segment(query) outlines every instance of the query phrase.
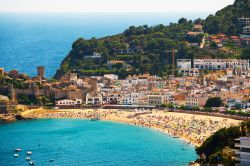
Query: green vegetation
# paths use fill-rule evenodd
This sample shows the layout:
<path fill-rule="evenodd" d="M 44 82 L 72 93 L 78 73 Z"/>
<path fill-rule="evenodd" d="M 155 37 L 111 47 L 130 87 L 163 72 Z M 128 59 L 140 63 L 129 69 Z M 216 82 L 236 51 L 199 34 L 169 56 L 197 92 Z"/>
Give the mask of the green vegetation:
<path fill-rule="evenodd" d="M 226 114 L 235 115 L 246 117 L 250 117 L 250 113 L 248 112 L 238 111 L 234 110 L 233 110 L 226 111 Z"/>
<path fill-rule="evenodd" d="M 55 102 L 55 99 L 52 97 L 39 96 L 38 98 L 37 98 L 31 95 L 19 95 L 18 98 L 18 102 L 19 104 L 32 105 L 50 106 L 54 104 L 53 103 Z"/>
<path fill-rule="evenodd" d="M 248 0 L 235 0 L 234 4 L 226 7 L 219 11 L 214 15 L 209 15 L 204 21 L 204 29 L 207 33 L 211 34 L 224 33 L 228 35 L 239 35 L 242 31 L 242 25 L 239 24 L 238 19 L 238 18 L 245 17 L 250 17 L 250 1 Z"/>
<path fill-rule="evenodd" d="M 69 71 L 75 71 L 83 75 L 101 75 L 107 73 L 115 73 L 121 76 L 125 77 L 130 74 L 141 74 L 146 73 L 162 75 L 168 72 L 169 67 L 165 64 L 171 64 L 171 52 L 172 48 L 178 49 L 177 56 L 183 58 L 187 56 L 188 47 L 185 42 L 186 40 L 186 33 L 191 30 L 193 26 L 193 22 L 185 19 L 180 19 L 179 24 L 173 22 L 170 26 L 158 25 L 153 27 L 149 27 L 146 25 L 137 27 L 133 26 L 130 27 L 122 33 L 117 35 L 96 39 L 94 38 L 87 40 L 80 38 L 73 43 L 71 51 L 63 61 L 60 68 L 57 72 L 56 77 L 57 78 Z M 86 56 L 92 55 L 94 51 L 101 54 L 102 58 L 86 58 Z M 114 61 L 121 61 L 117 63 Z M 109 65 L 108 62 L 112 62 Z"/>
<path fill-rule="evenodd" d="M 233 157 L 234 153 L 231 153 L 233 148 L 234 148 L 234 140 L 239 137 L 244 135 L 245 137 L 247 129 L 249 132 L 250 128 L 250 122 L 242 122 L 240 126 L 236 127 L 223 128 L 219 130 L 216 132 L 205 141 L 201 146 L 196 148 L 196 151 L 199 156 L 201 156 L 201 158 L 199 162 L 203 163 L 216 164 L 232 165 L 236 164 L 233 162 L 235 162 Z"/>
<path fill-rule="evenodd" d="M 211 98 L 208 98 L 208 99 L 205 105 L 205 108 L 218 107 L 220 107 L 222 105 L 222 101 L 220 97 L 215 97 Z"/>
<path fill-rule="evenodd" d="M 9 84 L 13 84 L 14 89 L 15 88 L 21 89 L 25 89 L 29 86 L 27 85 L 29 84 L 25 83 L 25 79 L 16 79 L 3 76 L 0 76 L 0 87 L 8 86 Z"/>

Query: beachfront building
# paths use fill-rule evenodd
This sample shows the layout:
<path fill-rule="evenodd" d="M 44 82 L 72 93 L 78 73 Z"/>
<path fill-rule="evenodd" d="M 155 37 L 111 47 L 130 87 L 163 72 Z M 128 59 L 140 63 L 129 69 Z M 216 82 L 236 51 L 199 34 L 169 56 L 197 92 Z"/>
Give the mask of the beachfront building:
<path fill-rule="evenodd" d="M 240 138 L 235 140 L 235 148 L 238 148 L 235 150 L 236 160 L 240 163 L 236 165 L 245 166 L 249 166 L 250 164 L 250 137 L 240 137 Z"/>
<path fill-rule="evenodd" d="M 117 92 L 110 92 L 106 94 L 106 103 L 109 104 L 116 104 L 120 103 L 121 94 Z"/>
<path fill-rule="evenodd" d="M 239 97 L 236 97 L 232 98 L 234 97 L 227 98 L 226 103 L 227 101 L 228 108 L 236 108 L 240 109 L 238 108 L 245 109 L 250 108 L 250 104 L 249 99 L 248 97 L 245 98 L 241 97 L 237 96 Z M 237 93 L 236 91 L 235 93 Z"/>
<path fill-rule="evenodd" d="M 174 104 L 174 94 L 171 92 L 151 92 L 148 96 L 147 94 L 148 100 L 148 104 L 153 105 L 169 104 Z"/>
<path fill-rule="evenodd" d="M 204 107 L 208 98 L 207 96 L 200 94 L 190 94 L 186 96 L 185 101 L 185 106 L 192 108 L 193 107 Z"/>
<path fill-rule="evenodd" d="M 89 105 L 102 105 L 103 103 L 102 97 L 103 98 L 101 94 L 99 93 L 87 93 L 86 98 L 86 103 L 84 104 Z"/>
<path fill-rule="evenodd" d="M 82 99 L 77 99 L 73 100 L 63 99 L 64 100 L 60 100 L 56 101 L 56 106 L 75 106 L 83 104 L 82 103 Z"/>
<path fill-rule="evenodd" d="M 160 105 L 164 103 L 164 96 L 162 95 L 148 95 L 148 104 L 153 105 Z"/>
<path fill-rule="evenodd" d="M 237 59 L 195 59 L 193 60 L 194 66 L 194 68 L 201 70 L 224 70 L 229 69 L 227 68 L 234 69 L 239 68 L 245 70 L 249 69 L 249 60 Z"/>
<path fill-rule="evenodd" d="M 123 93 L 121 96 L 120 100 L 120 104 L 125 105 L 131 105 L 138 104 L 138 98 L 140 94 L 138 93 L 134 93 L 135 92 L 131 93 Z"/>

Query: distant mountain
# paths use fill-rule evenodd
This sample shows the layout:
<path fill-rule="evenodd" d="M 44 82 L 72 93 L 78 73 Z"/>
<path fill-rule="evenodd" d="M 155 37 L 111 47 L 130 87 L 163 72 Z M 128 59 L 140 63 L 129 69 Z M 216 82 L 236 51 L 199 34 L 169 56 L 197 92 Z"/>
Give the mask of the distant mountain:
<path fill-rule="evenodd" d="M 210 34 L 224 33 L 228 35 L 237 35 L 241 34 L 242 30 L 242 26 L 239 22 L 239 18 L 243 17 L 247 17 L 250 18 L 250 0 L 235 0 L 234 4 L 226 7 L 221 10 L 220 10 L 214 15 L 210 15 L 205 19 L 204 24 L 204 31 Z"/>

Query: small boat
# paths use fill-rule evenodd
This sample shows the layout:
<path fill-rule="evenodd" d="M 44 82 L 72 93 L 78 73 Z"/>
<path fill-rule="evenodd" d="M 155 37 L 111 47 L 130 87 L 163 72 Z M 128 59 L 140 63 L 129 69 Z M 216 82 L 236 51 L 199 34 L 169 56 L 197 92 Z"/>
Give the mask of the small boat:
<path fill-rule="evenodd" d="M 14 150 L 17 152 L 21 152 L 21 148 L 18 148 Z"/>
<path fill-rule="evenodd" d="M 26 161 L 30 161 L 32 159 L 30 157 L 26 157 Z"/>
<path fill-rule="evenodd" d="M 173 136 L 173 138 L 179 138 L 179 136 Z"/>
<path fill-rule="evenodd" d="M 14 154 L 14 157 L 18 157 L 19 155 L 18 154 Z"/>
<path fill-rule="evenodd" d="M 29 164 L 30 165 L 35 165 L 34 161 L 30 161 Z"/>
<path fill-rule="evenodd" d="M 32 151 L 27 151 L 27 155 L 32 155 Z"/>

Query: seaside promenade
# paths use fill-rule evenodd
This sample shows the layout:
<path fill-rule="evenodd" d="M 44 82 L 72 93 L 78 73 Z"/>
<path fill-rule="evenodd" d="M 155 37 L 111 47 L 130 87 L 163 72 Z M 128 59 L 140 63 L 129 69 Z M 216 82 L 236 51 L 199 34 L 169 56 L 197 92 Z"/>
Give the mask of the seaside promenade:
<path fill-rule="evenodd" d="M 22 113 L 22 116 L 26 118 L 30 118 L 34 119 L 39 118 L 66 118 L 89 119 L 98 117 L 102 120 L 107 120 L 126 123 L 155 129 L 160 132 L 174 137 L 176 138 L 180 138 L 187 142 L 196 146 L 200 146 L 205 140 L 215 132 L 220 129 L 226 127 L 234 126 L 238 125 L 242 121 L 227 118 L 210 116 L 192 114 L 169 112 L 155 109 L 153 110 L 144 110 L 136 109 L 132 110 L 114 109 L 73 109 L 53 110 L 41 109 L 28 110 Z"/>

